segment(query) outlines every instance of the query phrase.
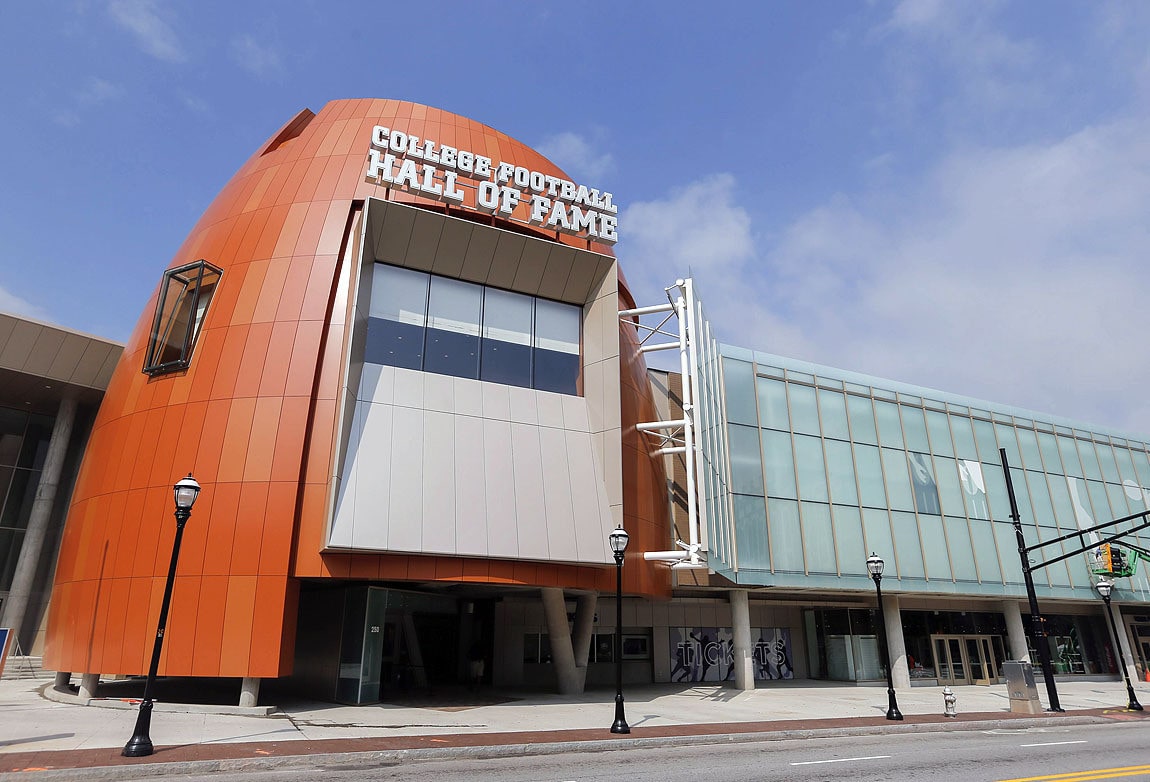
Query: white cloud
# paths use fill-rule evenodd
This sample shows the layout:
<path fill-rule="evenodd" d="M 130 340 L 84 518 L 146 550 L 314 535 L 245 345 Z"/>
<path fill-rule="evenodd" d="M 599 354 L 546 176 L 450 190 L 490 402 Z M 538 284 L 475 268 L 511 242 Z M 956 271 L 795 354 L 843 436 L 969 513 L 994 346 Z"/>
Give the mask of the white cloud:
<path fill-rule="evenodd" d="M 562 168 L 571 176 L 583 182 L 594 183 L 614 171 L 615 163 L 612 154 L 598 152 L 596 147 L 601 145 L 601 139 L 593 143 L 578 134 L 571 132 L 564 132 L 549 137 L 534 146 L 536 150 Z"/>
<path fill-rule="evenodd" d="M 115 84 L 97 77 L 91 77 L 83 84 L 81 89 L 72 94 L 72 103 L 71 107 L 62 108 L 55 113 L 53 117 L 55 123 L 66 126 L 75 126 L 81 122 L 81 112 L 85 109 L 100 105 L 119 97 L 123 94 L 122 88 Z"/>
<path fill-rule="evenodd" d="M 1045 144 L 957 150 L 910 186 L 889 186 L 852 197 L 838 195 L 797 219 L 775 237 L 756 237 L 750 215 L 737 201 L 734 179 L 724 174 L 697 182 L 660 201 L 634 204 L 621 216 L 619 256 L 642 304 L 658 300 L 658 289 L 691 270 L 721 341 L 1150 435 L 1150 409 L 1144 390 L 1150 386 L 1150 366 L 1144 346 L 1150 327 L 1150 310 L 1143 302 L 1150 278 L 1150 121 L 1123 120 L 1087 128 Z"/>
<path fill-rule="evenodd" d="M 47 321 L 49 317 L 47 311 L 41 307 L 15 295 L 4 288 L 0 286 L 0 312 Z"/>
<path fill-rule="evenodd" d="M 109 12 L 115 21 L 134 35 L 138 43 L 145 52 L 158 59 L 169 62 L 182 62 L 187 58 L 171 25 L 162 18 L 154 0 L 113 0 L 109 5 Z"/>
<path fill-rule="evenodd" d="M 260 77 L 265 77 L 279 71 L 281 67 L 281 59 L 274 47 L 260 43 L 250 34 L 233 37 L 231 44 L 232 56 L 239 65 L 253 74 Z"/>

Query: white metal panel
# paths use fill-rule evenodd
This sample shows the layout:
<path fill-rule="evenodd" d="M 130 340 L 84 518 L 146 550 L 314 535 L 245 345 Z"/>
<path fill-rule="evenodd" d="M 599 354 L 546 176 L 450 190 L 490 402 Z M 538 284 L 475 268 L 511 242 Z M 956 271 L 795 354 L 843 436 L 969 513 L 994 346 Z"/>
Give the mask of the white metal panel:
<path fill-rule="evenodd" d="M 492 383 L 484 383 L 482 387 L 482 396 L 483 416 L 488 419 L 507 421 L 511 420 L 510 409 L 509 387 Z"/>
<path fill-rule="evenodd" d="M 402 551 L 419 551 L 421 540 L 422 513 L 424 414 L 420 411 L 399 409 L 394 412 L 391 442 L 391 451 L 398 458 L 393 458 L 391 472 L 392 488 L 389 494 L 388 534 L 389 548 Z M 399 374 L 396 381 L 402 381 L 403 375 Z M 401 382 L 396 382 L 398 391 Z"/>
<path fill-rule="evenodd" d="M 510 419 L 513 423 L 525 423 L 534 425 L 539 423 L 538 398 L 541 394 L 530 389 L 517 387 L 509 387 Z"/>
<path fill-rule="evenodd" d="M 512 450 L 511 424 L 504 420 L 483 419 L 483 443 L 485 487 L 485 503 L 488 526 L 488 553 L 494 557 L 518 558 L 519 554 L 516 513 L 514 464 Z"/>
<path fill-rule="evenodd" d="M 432 373 L 423 373 L 424 381 L 424 409 L 442 412 L 453 412 L 455 408 L 453 400 L 454 392 L 454 378 L 451 376 Z"/>
<path fill-rule="evenodd" d="M 556 393 L 539 391 L 535 393 L 535 398 L 538 417 L 538 424 L 542 427 L 562 429 L 564 425 L 563 405 L 562 400 L 565 395 Z"/>
<path fill-rule="evenodd" d="M 454 417 L 455 439 L 455 524 L 457 549 L 460 554 L 484 556 L 488 554 L 488 524 L 486 496 L 486 466 L 484 462 L 484 422 L 478 417 L 460 415 Z"/>
<path fill-rule="evenodd" d="M 608 550 L 607 536 L 611 528 L 608 524 L 609 516 L 605 488 L 595 466 L 590 435 L 583 432 L 566 431 L 564 435 L 571 484 L 573 488 L 572 505 L 573 523 L 576 539 L 577 559 L 581 561 L 609 561 L 611 556 Z"/>
<path fill-rule="evenodd" d="M 525 424 L 512 422 L 511 427 L 513 464 L 515 483 L 514 497 L 520 557 L 532 559 L 547 559 L 549 554 L 547 541 L 546 512 L 543 494 L 540 441 L 537 427 Z"/>
<path fill-rule="evenodd" d="M 329 538 L 331 545 L 351 546 L 354 533 L 355 511 L 355 496 L 357 488 L 359 447 L 368 402 L 356 403 L 349 435 L 348 457 L 345 463 L 344 473 L 340 479 Z"/>
<path fill-rule="evenodd" d="M 480 381 L 464 378 L 453 378 L 454 412 L 463 416 L 472 416 L 478 418 L 483 416 L 483 385 Z"/>
<path fill-rule="evenodd" d="M 453 554 L 457 553 L 455 527 L 456 516 L 455 499 L 455 482 L 457 474 L 454 415 L 429 410 L 424 413 L 422 536 L 420 548 L 422 552 Z"/>
<path fill-rule="evenodd" d="M 393 403 L 399 406 L 422 409 L 424 405 L 424 373 L 418 371 L 406 369 L 396 369 L 393 395 Z"/>
<path fill-rule="evenodd" d="M 362 407 L 364 412 L 360 439 L 356 444 L 356 464 L 355 471 L 357 486 L 353 508 L 356 516 L 352 541 L 352 546 L 367 548 L 386 548 L 388 544 L 389 513 L 392 464 L 392 435 L 394 408 L 388 405 L 358 403 L 356 415 Z"/>
<path fill-rule="evenodd" d="M 563 431 L 559 429 L 540 427 L 538 431 L 541 457 L 543 498 L 546 516 L 546 528 L 549 559 L 560 561 L 576 561 L 578 557 L 572 505 L 572 485 L 566 450 L 567 444 Z"/>

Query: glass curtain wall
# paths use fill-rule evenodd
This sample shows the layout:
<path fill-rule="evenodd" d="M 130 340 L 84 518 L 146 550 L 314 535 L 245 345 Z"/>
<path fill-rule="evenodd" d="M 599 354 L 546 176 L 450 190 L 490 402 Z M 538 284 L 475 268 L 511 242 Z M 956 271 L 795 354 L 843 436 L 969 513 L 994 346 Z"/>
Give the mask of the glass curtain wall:
<path fill-rule="evenodd" d="M 30 414 L 12 409 L 0 408 L 0 594 L 7 593 L 11 586 L 52 431 L 53 421 L 50 417 Z"/>
<path fill-rule="evenodd" d="M 998 448 L 1006 448 L 1026 539 L 1032 544 L 1145 510 L 1150 496 L 1150 458 L 1146 443 L 958 402 L 948 394 L 933 398 L 861 381 L 872 379 L 809 365 L 798 371 L 785 359 L 724 346 L 722 363 L 740 582 L 752 583 L 772 573 L 771 583 L 786 583 L 788 574 L 805 576 L 804 584 L 833 587 L 843 576 L 866 576 L 865 557 L 874 550 L 887 561 L 886 576 L 914 582 L 914 590 L 958 593 L 1019 594 L 1022 576 Z M 1041 593 L 1095 597 L 1084 556 L 1075 556 L 1034 573 Z M 1056 545 L 1040 553 L 1043 560 L 1066 550 Z M 1128 585 L 1135 593 L 1146 578 L 1138 574 Z M 1150 539 L 1144 532 L 1135 542 L 1146 548 Z"/>

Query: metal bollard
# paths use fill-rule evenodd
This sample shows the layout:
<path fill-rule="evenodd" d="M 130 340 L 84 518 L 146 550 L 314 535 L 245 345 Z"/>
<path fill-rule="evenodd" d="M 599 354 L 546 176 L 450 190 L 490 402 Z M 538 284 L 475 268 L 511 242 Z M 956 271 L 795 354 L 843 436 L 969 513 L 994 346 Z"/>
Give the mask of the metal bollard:
<path fill-rule="evenodd" d="M 953 718 L 957 716 L 956 711 L 956 696 L 949 686 L 945 686 L 943 690 L 944 704 L 944 716 Z"/>

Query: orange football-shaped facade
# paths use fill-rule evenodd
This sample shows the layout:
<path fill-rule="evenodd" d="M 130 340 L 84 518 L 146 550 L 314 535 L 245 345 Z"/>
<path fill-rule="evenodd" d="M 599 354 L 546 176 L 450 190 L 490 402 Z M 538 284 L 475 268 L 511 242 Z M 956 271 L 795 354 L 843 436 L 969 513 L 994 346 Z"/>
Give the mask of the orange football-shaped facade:
<path fill-rule="evenodd" d="M 467 200 L 435 195 L 449 166 L 413 146 L 390 150 L 379 143 L 380 128 L 551 178 L 548 182 L 571 182 L 565 173 L 532 149 L 483 124 L 436 109 L 396 100 L 338 100 L 294 117 L 244 164 L 207 208 L 166 268 L 177 269 L 202 260 L 221 274 L 196 330 L 188 363 L 176 371 L 145 373 L 161 287 L 142 310 L 95 422 L 68 512 L 50 610 L 44 665 L 59 671 L 133 675 L 147 671 L 175 533 L 172 484 L 191 472 L 203 487 L 184 534 L 159 673 L 170 676 L 282 677 L 292 672 L 304 584 L 455 585 L 530 591 L 553 587 L 585 593 L 614 591 L 616 574 L 604 534 L 621 522 L 631 535 L 623 588 L 629 595 L 670 598 L 669 572 L 643 561 L 640 551 L 664 549 L 670 537 L 665 470 L 641 442 L 634 424 L 658 419 L 633 329 L 619 325 L 617 310 L 635 306 L 606 238 L 540 220 L 527 196 L 506 210 L 473 207 L 484 178 L 462 170 L 454 183 Z M 372 316 L 368 304 L 387 293 L 368 279 L 375 264 L 573 306 L 581 316 L 577 387 L 566 396 L 365 363 L 362 342 Z M 350 494 L 355 473 L 362 502 L 376 452 L 389 454 L 379 476 L 418 466 L 416 478 L 388 484 L 387 534 Z M 515 496 L 501 499 L 494 473 L 467 467 L 470 426 L 484 434 L 478 452 L 498 461 L 505 431 Z M 543 450 L 539 486 L 523 482 L 522 442 Z M 401 423 L 415 416 L 423 421 L 415 456 L 406 459 Z M 393 156 L 387 177 L 369 170 L 371 150 Z M 375 414 L 385 415 L 391 429 L 369 444 Z M 558 457 L 573 477 L 556 482 L 547 465 Z M 481 510 L 468 508 L 473 472 Z M 435 427 L 446 421 L 449 441 L 436 441 Z M 450 401 L 437 407 L 432 398 L 445 387 Z M 556 201 L 563 187 L 547 185 Z M 410 391 L 423 403 L 401 401 Z"/>

